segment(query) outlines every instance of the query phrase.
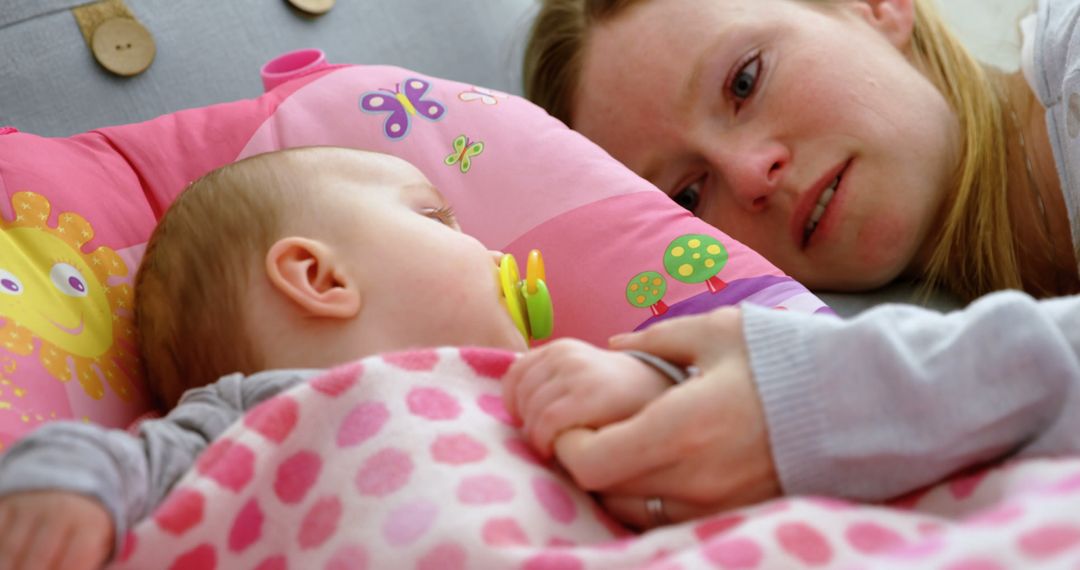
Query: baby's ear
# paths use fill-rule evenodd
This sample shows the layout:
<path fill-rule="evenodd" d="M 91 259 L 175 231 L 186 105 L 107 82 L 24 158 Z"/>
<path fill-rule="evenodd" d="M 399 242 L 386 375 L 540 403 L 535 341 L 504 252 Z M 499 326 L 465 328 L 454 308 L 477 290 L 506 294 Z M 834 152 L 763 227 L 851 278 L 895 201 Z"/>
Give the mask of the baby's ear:
<path fill-rule="evenodd" d="M 267 252 L 265 260 L 267 276 L 273 287 L 309 316 L 347 319 L 355 317 L 359 312 L 361 303 L 360 292 L 356 282 L 351 280 L 343 265 L 337 260 L 332 250 L 320 242 L 302 237 L 288 237 L 278 241 Z"/>

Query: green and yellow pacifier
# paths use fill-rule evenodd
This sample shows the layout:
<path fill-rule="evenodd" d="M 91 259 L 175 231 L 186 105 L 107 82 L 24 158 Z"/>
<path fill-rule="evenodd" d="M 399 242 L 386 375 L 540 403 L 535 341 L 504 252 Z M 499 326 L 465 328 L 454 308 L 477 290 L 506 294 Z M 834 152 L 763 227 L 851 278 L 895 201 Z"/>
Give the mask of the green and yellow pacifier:
<path fill-rule="evenodd" d="M 544 339 L 551 335 L 553 327 L 553 309 L 549 291 L 546 284 L 543 260 L 538 250 L 532 250 L 528 255 L 525 280 L 521 280 L 516 260 L 512 254 L 503 254 L 499 267 L 499 279 L 505 305 L 515 324 L 527 342 Z"/>

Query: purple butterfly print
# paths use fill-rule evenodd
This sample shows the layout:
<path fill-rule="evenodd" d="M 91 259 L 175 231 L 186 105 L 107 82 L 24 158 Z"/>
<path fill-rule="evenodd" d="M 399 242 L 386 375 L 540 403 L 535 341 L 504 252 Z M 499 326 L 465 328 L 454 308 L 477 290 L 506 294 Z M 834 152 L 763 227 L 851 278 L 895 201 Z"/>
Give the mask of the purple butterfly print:
<path fill-rule="evenodd" d="M 380 89 L 362 94 L 359 105 L 363 111 L 371 114 L 390 113 L 383 125 L 384 135 L 392 140 L 400 140 L 407 136 L 411 128 L 411 115 L 417 115 L 431 121 L 438 121 L 446 114 L 446 107 L 438 101 L 423 98 L 431 88 L 431 83 L 417 78 L 407 78 L 400 84 L 396 85 L 394 91 Z"/>

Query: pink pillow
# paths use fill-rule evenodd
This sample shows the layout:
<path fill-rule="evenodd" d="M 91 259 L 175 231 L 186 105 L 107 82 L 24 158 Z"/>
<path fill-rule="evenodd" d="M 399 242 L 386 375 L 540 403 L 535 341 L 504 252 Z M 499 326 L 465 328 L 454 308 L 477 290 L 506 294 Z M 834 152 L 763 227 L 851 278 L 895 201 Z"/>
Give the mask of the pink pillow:
<path fill-rule="evenodd" d="M 268 93 L 255 99 L 178 112 L 143 123 L 107 128 L 57 140 L 0 129 L 0 251 L 7 252 L 0 259 L 0 449 L 36 425 L 53 419 L 74 418 L 123 427 L 150 408 L 136 355 L 131 322 L 132 278 L 155 221 L 189 182 L 217 167 L 260 152 L 303 145 L 339 145 L 386 152 L 409 160 L 428 176 L 452 203 L 464 230 L 490 246 L 523 257 L 531 247 L 543 251 L 555 310 L 555 337 L 574 336 L 602 344 L 613 333 L 639 328 L 657 320 L 742 302 L 810 312 L 831 312 L 816 297 L 750 250 L 687 213 L 598 148 L 524 99 L 392 67 L 320 65 L 291 74 L 277 65 Z"/>

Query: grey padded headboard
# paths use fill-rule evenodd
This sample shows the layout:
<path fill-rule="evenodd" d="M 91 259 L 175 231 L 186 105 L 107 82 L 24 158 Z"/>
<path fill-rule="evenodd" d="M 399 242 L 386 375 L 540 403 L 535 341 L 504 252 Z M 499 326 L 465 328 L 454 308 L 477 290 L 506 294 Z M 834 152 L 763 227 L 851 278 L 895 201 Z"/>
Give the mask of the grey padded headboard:
<path fill-rule="evenodd" d="M 111 75 L 96 63 L 70 10 L 86 0 L 0 0 L 0 124 L 41 135 L 63 136 L 103 126 L 141 121 L 172 111 L 256 96 L 262 92 L 258 69 L 268 60 L 282 53 L 305 47 L 322 48 L 331 63 L 373 63 L 397 65 L 425 73 L 520 94 L 520 57 L 534 2 L 529 0 L 339 0 L 325 16 L 309 17 L 291 7 L 286 0 L 126 0 L 127 7 L 155 38 L 157 53 L 152 66 L 145 73 L 128 79 Z"/>

